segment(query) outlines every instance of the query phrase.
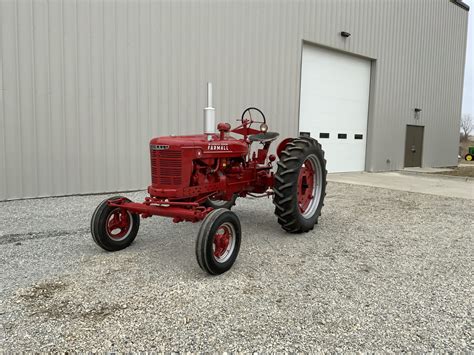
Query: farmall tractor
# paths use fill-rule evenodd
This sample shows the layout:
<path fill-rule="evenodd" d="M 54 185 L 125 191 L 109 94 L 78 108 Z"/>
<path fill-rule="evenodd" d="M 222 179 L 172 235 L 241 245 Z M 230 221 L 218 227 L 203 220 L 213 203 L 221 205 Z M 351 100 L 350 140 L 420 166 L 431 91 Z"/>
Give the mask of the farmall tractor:
<path fill-rule="evenodd" d="M 231 268 L 237 257 L 241 242 L 241 227 L 238 216 L 230 210 L 238 197 L 272 197 L 278 222 L 284 230 L 290 233 L 300 233 L 312 230 L 321 213 L 326 187 L 326 163 L 321 145 L 310 137 L 286 138 L 278 145 L 276 152 L 279 159 L 276 174 L 272 169 L 277 157 L 269 153 L 270 145 L 280 134 L 268 131 L 265 115 L 258 109 L 251 107 L 243 111 L 239 125 L 232 130 L 230 123 L 219 123 L 215 132 L 215 111 L 212 105 L 212 86 L 208 82 L 208 104 L 204 111 L 204 133 L 190 136 L 170 136 L 154 138 L 150 141 L 151 171 L 152 182 L 148 189 L 149 196 L 142 203 L 132 202 L 127 197 L 118 196 L 106 199 L 95 210 L 91 220 L 91 231 L 93 239 L 99 246 L 108 251 L 116 251 L 126 248 L 133 242 L 138 232 L 141 218 L 156 216 L 172 217 L 175 223 L 183 221 L 202 222 L 197 237 L 195 249 L 198 264 L 206 272 L 213 275 L 224 273 Z M 230 133 L 241 136 L 235 139 Z"/>

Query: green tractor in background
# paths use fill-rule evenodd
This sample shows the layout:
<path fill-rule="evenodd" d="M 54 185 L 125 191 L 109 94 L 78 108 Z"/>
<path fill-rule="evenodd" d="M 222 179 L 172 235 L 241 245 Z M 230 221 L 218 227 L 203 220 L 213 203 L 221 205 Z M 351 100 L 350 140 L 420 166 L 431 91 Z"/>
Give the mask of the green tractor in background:
<path fill-rule="evenodd" d="M 472 147 L 468 147 L 468 152 L 464 157 L 465 160 L 468 161 L 473 161 L 474 157 L 474 146 L 470 146 Z"/>

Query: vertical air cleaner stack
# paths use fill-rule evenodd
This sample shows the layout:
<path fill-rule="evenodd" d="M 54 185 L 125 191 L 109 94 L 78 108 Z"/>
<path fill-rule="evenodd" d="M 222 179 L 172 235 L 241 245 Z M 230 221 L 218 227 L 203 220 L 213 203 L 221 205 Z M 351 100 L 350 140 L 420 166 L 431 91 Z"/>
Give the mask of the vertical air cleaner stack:
<path fill-rule="evenodd" d="M 207 107 L 204 108 L 204 134 L 208 135 L 208 140 L 212 140 L 212 134 L 214 134 L 216 125 L 215 122 L 215 110 L 212 106 L 212 83 L 208 82 L 207 85 Z"/>

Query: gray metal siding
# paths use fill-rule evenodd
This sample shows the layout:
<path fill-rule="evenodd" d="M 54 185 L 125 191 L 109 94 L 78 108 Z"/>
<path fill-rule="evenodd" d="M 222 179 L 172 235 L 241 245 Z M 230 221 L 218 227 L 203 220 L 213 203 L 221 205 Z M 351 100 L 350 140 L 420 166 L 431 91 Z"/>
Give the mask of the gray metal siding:
<path fill-rule="evenodd" d="M 9 0 L 0 0 L 0 200 L 6 199 L 145 188 L 149 181 L 148 140 L 154 136 L 176 133 L 183 134 L 201 132 L 206 80 L 214 82 L 217 119 L 232 122 L 246 106 L 259 106 L 267 115 L 271 129 L 278 131 L 284 136 L 295 136 L 298 126 L 300 71 L 302 42 L 306 41 L 353 53 L 374 59 L 371 94 L 367 159 L 367 171 L 403 168 L 405 124 L 425 125 L 424 166 L 456 165 L 468 12 L 447 0 L 396 0 L 192 1 Z M 416 106 L 424 109 L 418 123 L 413 119 L 413 110 Z M 338 33 L 344 29 L 353 35 L 345 41 Z"/>

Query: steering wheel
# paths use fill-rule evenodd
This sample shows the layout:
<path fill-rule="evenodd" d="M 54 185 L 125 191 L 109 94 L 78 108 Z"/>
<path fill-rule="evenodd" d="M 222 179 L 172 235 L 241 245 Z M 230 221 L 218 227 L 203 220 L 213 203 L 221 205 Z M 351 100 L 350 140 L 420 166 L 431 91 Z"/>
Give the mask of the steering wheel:
<path fill-rule="evenodd" d="M 265 116 L 261 110 L 255 107 L 248 107 L 248 108 L 244 110 L 241 116 L 241 121 L 243 125 L 244 123 L 245 114 L 248 112 L 250 120 L 249 123 L 249 127 L 254 123 L 262 123 L 266 124 L 266 120 Z M 252 117 L 251 112 L 253 110 L 254 110 L 258 112 L 263 119 L 263 121 L 254 121 Z"/>

